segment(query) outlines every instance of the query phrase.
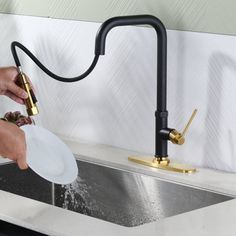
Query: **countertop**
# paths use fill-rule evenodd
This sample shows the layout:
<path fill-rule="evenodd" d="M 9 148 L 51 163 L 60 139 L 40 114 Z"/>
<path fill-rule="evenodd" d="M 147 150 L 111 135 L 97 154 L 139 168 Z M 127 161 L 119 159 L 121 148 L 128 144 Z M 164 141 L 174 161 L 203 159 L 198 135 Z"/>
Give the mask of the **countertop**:
<path fill-rule="evenodd" d="M 150 223 L 135 227 L 125 227 L 73 212 L 3 191 L 0 191 L 0 219 L 21 226 L 49 235 L 67 236 L 90 235 L 120 235 L 127 235 L 131 236 L 146 235 L 159 235 L 164 236 L 179 235 L 183 236 L 187 235 L 208 236 L 212 235 L 216 236 L 225 234 L 235 236 L 236 228 L 236 200 L 232 200 L 164 219 L 156 222 Z M 165 180 L 195 187 L 229 195 L 236 196 L 236 174 L 223 172 L 209 169 L 199 168 L 197 172 L 193 174 L 184 174 L 155 169 L 130 162 L 126 159 L 130 155 L 141 155 L 137 153 L 108 146 L 104 145 L 81 142 L 66 139 L 61 136 L 74 153 L 78 155 L 80 159 L 116 168 L 144 174 L 160 178 Z"/>

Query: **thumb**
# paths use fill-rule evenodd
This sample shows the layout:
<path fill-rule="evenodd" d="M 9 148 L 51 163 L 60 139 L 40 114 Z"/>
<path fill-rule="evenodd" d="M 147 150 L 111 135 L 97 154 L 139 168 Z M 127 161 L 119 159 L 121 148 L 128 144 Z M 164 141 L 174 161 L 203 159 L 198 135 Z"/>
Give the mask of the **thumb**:
<path fill-rule="evenodd" d="M 19 158 L 21 159 L 17 159 L 17 163 L 20 169 L 22 170 L 26 170 L 28 167 L 27 163 L 26 162 L 26 158 Z"/>

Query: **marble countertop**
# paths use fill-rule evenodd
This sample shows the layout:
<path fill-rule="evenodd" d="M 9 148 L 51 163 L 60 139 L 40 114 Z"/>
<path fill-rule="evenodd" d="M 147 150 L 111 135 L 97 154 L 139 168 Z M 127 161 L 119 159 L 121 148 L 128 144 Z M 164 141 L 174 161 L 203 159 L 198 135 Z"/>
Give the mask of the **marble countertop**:
<path fill-rule="evenodd" d="M 235 235 L 236 229 L 236 200 L 229 201 L 203 208 L 154 222 L 135 227 L 125 227 L 66 210 L 40 202 L 9 193 L 4 191 L 0 191 L 0 219 L 12 223 L 49 235 L 67 236 L 90 235 L 130 235 L 160 235 L 164 236 L 179 235 L 183 236 L 187 235 L 208 236 L 212 235 L 216 236 L 225 234 L 228 236 Z M 155 169 L 129 162 L 127 158 L 130 155 L 138 155 L 140 154 L 104 145 L 94 144 L 90 144 L 83 142 L 78 142 L 61 137 L 68 145 L 74 153 L 78 154 L 80 159 L 117 168 L 149 175 L 169 181 L 191 186 L 229 195 L 236 196 L 236 174 L 207 169 L 199 168 L 197 172 L 193 174 L 184 174 Z"/>

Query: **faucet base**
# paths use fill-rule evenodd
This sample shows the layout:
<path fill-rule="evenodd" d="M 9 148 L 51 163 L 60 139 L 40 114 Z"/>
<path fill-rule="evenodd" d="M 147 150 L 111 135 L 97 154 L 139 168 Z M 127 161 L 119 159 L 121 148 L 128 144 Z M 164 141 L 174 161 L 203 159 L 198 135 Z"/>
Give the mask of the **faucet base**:
<path fill-rule="evenodd" d="M 147 157 L 146 158 L 136 157 L 128 157 L 128 160 L 136 163 L 152 167 L 160 169 L 183 173 L 191 173 L 196 172 L 196 169 L 190 166 L 182 164 L 174 163 L 170 162 L 170 160 L 166 158 Z"/>

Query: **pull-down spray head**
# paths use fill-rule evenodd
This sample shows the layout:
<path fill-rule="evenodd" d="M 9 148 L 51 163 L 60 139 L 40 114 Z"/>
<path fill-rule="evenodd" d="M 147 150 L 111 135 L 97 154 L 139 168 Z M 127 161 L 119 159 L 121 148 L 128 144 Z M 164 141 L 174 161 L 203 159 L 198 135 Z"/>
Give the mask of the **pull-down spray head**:
<path fill-rule="evenodd" d="M 27 92 L 28 96 L 24 101 L 25 101 L 26 110 L 29 117 L 30 116 L 37 115 L 39 112 L 36 104 L 37 102 L 37 100 L 29 82 L 26 76 L 21 69 L 21 67 L 18 67 L 18 71 L 19 73 L 17 82 L 19 83 L 19 86 Z"/>

